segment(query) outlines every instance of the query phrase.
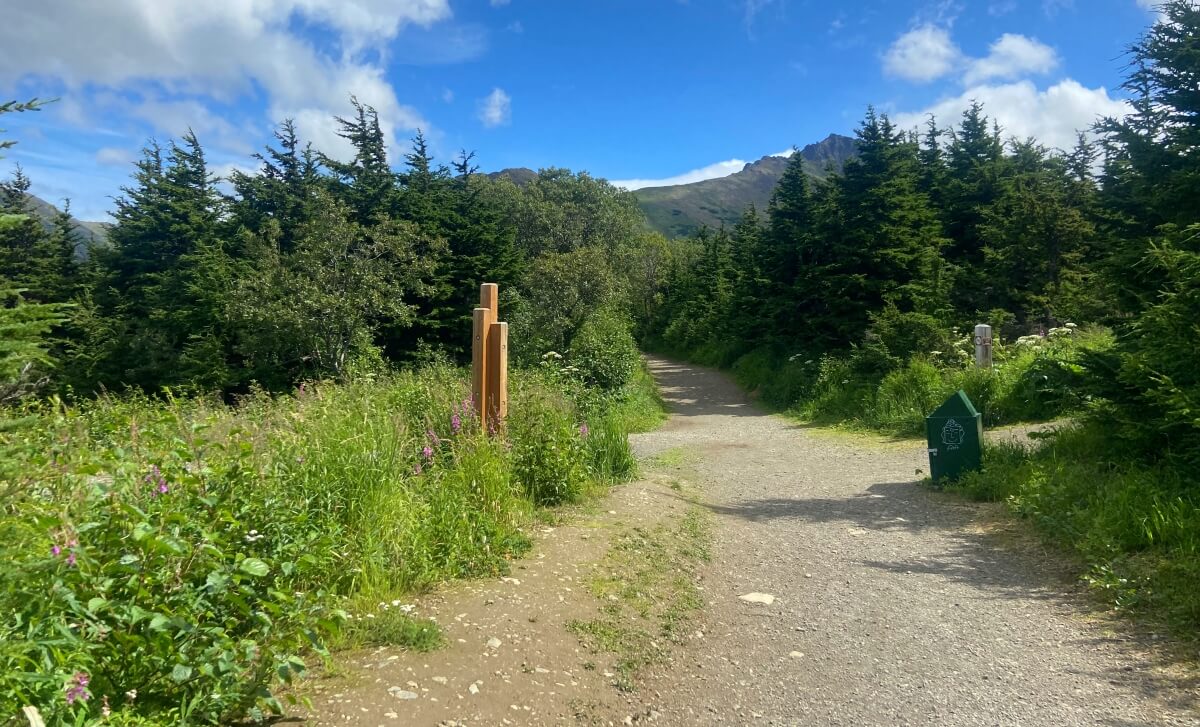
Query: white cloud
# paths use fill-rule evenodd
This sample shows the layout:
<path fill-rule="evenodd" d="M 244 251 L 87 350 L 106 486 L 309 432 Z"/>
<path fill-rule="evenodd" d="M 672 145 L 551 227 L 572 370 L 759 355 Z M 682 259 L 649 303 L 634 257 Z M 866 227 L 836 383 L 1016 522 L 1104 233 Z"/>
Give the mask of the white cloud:
<path fill-rule="evenodd" d="M 994 79 L 1008 80 L 1052 72 L 1059 64 L 1058 55 L 1053 48 L 1037 40 L 1020 34 L 1006 33 L 991 44 L 988 54 L 981 58 L 973 58 L 963 53 L 955 43 L 946 27 L 928 23 L 902 34 L 889 48 L 883 58 L 883 68 L 887 75 L 918 83 L 927 83 L 950 75 L 959 75 L 966 86 Z"/>
<path fill-rule="evenodd" d="M 0 86 L 27 77 L 57 80 L 75 97 L 88 88 L 110 89 L 145 100 L 128 112 L 151 122 L 158 131 L 178 134 L 180 103 L 203 109 L 214 101 L 225 104 L 263 92 L 271 122 L 294 115 L 302 132 L 314 132 L 313 143 L 322 143 L 332 125 L 331 114 L 345 112 L 350 94 L 377 108 L 389 136 L 399 127 L 412 128 L 422 121 L 416 112 L 400 103 L 382 70 L 387 43 L 408 25 L 428 26 L 451 16 L 448 0 L 159 0 L 59 0 L 55 2 L 18 3 L 6 9 L 5 23 L 0 24 Z M 303 25 L 320 28 L 332 35 L 332 49 L 325 53 L 295 29 Z M 205 123 L 231 141 L 245 135 L 241 124 L 221 128 L 220 123 L 202 117 L 191 125 Z"/>
<path fill-rule="evenodd" d="M 1059 59 L 1054 49 L 1036 40 L 1022 35 L 1006 33 L 991 45 L 987 56 L 973 61 L 968 65 L 964 78 L 964 83 L 972 84 L 991 79 L 1012 79 L 1035 73 L 1040 74 L 1048 73 L 1058 67 Z"/>
<path fill-rule="evenodd" d="M 455 94 L 453 90 L 447 88 L 442 91 L 441 97 L 443 102 L 449 104 L 454 102 L 455 98 Z"/>
<path fill-rule="evenodd" d="M 728 176 L 740 171 L 745 167 L 747 162 L 739 159 L 732 159 L 713 164 L 678 175 L 672 177 L 657 179 L 639 179 L 617 180 L 610 182 L 615 186 L 630 190 L 652 187 L 670 186 L 686 184 Z"/>
<path fill-rule="evenodd" d="M 479 118 L 485 127 L 492 128 L 510 123 L 511 119 L 511 98 L 506 92 L 499 88 L 495 88 L 491 93 L 480 102 Z"/>
<path fill-rule="evenodd" d="M 102 147 L 95 154 L 95 159 L 97 163 L 107 166 L 126 166 L 132 163 L 134 159 L 133 153 L 127 149 L 115 147 Z"/>
<path fill-rule="evenodd" d="M 884 57 L 884 70 L 889 75 L 920 83 L 930 82 L 949 74 L 960 64 L 962 53 L 952 40 L 946 29 L 927 23 L 900 36 L 887 51 Z"/>
<path fill-rule="evenodd" d="M 974 86 L 957 96 L 945 99 L 929 107 L 918 111 L 895 114 L 892 120 L 902 129 L 921 127 L 929 115 L 934 115 L 942 126 L 955 125 L 973 100 L 982 103 L 987 114 L 998 122 L 1005 137 L 1034 138 L 1048 147 L 1069 150 L 1075 145 L 1077 131 L 1088 129 L 1101 116 L 1121 117 L 1129 112 L 1129 103 L 1111 97 L 1105 87 L 1090 89 L 1072 79 L 1066 79 L 1044 90 L 1039 90 L 1033 82 L 1027 80 L 1007 84 Z"/>

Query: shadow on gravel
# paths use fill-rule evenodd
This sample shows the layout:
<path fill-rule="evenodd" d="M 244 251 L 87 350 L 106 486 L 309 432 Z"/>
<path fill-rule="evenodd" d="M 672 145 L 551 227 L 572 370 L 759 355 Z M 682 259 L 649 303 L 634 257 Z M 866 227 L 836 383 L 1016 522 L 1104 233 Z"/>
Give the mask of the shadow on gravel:
<path fill-rule="evenodd" d="M 1135 646 L 1141 654 L 1154 654 L 1147 658 L 1131 654 L 1124 668 L 1095 672 L 1092 677 L 1163 699 L 1177 709 L 1192 711 L 1200 709 L 1200 678 L 1191 662 L 1196 657 L 1170 653 L 1159 648 L 1162 644 L 1150 634 L 1125 620 L 1109 620 L 1110 612 L 1095 602 L 1089 603 L 1082 595 L 1074 565 L 1060 555 L 1047 555 L 1029 540 L 1022 544 L 1012 528 L 990 529 L 980 519 L 982 505 L 945 499 L 922 489 L 916 482 L 872 484 L 865 492 L 842 498 L 773 498 L 705 506 L 716 514 L 757 523 L 794 519 L 799 524 L 845 524 L 852 538 L 869 531 L 918 533 L 936 531 L 949 543 L 939 555 L 890 560 L 864 559 L 857 561 L 862 567 L 902 575 L 927 575 L 966 585 L 981 599 L 1050 601 L 1080 614 L 1090 612 L 1107 620 L 1110 634 L 1079 642 L 1088 647 L 1098 648 L 1105 642 Z M 1134 727 L 1143 723 L 1116 720 L 1104 723 L 1119 727 Z M 1169 668 L 1174 664 L 1183 664 L 1183 670 Z"/>
<path fill-rule="evenodd" d="M 713 512 L 754 522 L 762 522 L 783 519 L 795 519 L 813 523 L 846 522 L 865 529 L 921 531 L 927 529 L 952 529 L 961 527 L 968 522 L 976 508 L 971 505 L 950 505 L 935 501 L 915 482 L 881 483 L 869 486 L 866 491 L 846 498 L 772 498 L 746 501 L 725 505 L 707 505 Z"/>
<path fill-rule="evenodd" d="M 710 371 L 656 358 L 650 358 L 648 364 L 671 413 L 683 417 L 710 416 L 716 415 L 729 416 L 760 417 L 766 415 L 759 408 L 750 403 L 744 393 L 726 377 L 713 375 Z"/>

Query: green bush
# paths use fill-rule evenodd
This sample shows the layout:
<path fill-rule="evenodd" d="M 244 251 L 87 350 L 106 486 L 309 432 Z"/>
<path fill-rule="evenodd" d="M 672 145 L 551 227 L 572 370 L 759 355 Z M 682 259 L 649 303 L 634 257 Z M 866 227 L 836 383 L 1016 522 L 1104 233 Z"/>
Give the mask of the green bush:
<path fill-rule="evenodd" d="M 474 421 L 464 372 L 443 365 L 343 384 L 307 384 L 288 396 L 251 395 L 234 407 L 203 399 L 106 398 L 69 407 L 60 403 L 29 404 L 19 413 L 23 426 L 0 430 L 0 495 L 0 715 L 14 715 L 25 705 L 37 706 L 48 724 L 75 724 L 97 718 L 107 703 L 111 724 L 204 724 L 280 710 L 273 686 L 289 680 L 329 644 L 401 643 L 413 649 L 431 648 L 439 641 L 435 624 L 387 609 L 399 597 L 445 580 L 502 572 L 510 557 L 529 546 L 521 530 L 539 505 L 577 499 L 592 478 L 612 481 L 631 476 L 633 463 L 624 434 L 628 411 L 644 411 L 644 387 L 629 387 L 627 409 L 617 407 L 618 396 L 590 392 L 569 376 L 512 372 L 512 415 L 506 438 L 488 436 Z M 588 401 L 589 432 L 577 401 Z"/>
<path fill-rule="evenodd" d="M 508 428 L 512 443 L 513 475 L 529 497 L 538 505 L 552 505 L 580 500 L 587 480 L 586 424 L 578 419 L 573 406 L 559 396 L 531 388 L 522 391 L 512 406 Z"/>
<path fill-rule="evenodd" d="M 1017 443 L 995 444 L 985 447 L 983 471 L 966 475 L 951 488 L 976 499 L 1004 501 L 1017 513 L 1028 518 L 1053 539 L 1077 551 L 1087 565 L 1086 580 L 1118 608 L 1143 612 L 1165 621 L 1190 635 L 1200 626 L 1200 507 L 1188 472 L 1164 465 L 1147 466 L 1133 462 L 1112 446 L 1111 429 L 1100 422 L 1065 430 L 1034 450 Z"/>
<path fill-rule="evenodd" d="M 586 384 L 598 387 L 606 391 L 614 391 L 623 387 L 632 380 L 640 361 L 640 355 L 631 332 L 631 322 L 615 311 L 602 309 L 594 312 L 587 318 L 571 341 L 569 361 L 576 368 Z"/>
<path fill-rule="evenodd" d="M 942 372 L 926 361 L 915 358 L 904 367 L 888 373 L 880 383 L 870 408 L 860 416 L 869 426 L 895 433 L 918 435 L 924 431 L 924 419 L 952 393 Z"/>
<path fill-rule="evenodd" d="M 954 341 L 949 330 L 933 316 L 914 312 L 902 312 L 894 307 L 888 307 L 874 317 L 871 331 L 883 345 L 888 353 L 900 360 L 906 360 L 915 356 L 925 356 L 937 352 L 948 352 L 954 347 Z"/>
<path fill-rule="evenodd" d="M 1112 351 L 1096 351 L 1086 358 L 1091 392 L 1108 403 L 1100 414 L 1110 423 L 1113 438 L 1147 462 L 1168 460 L 1181 466 L 1200 467 L 1200 368 L 1196 364 L 1197 321 L 1200 317 L 1200 252 L 1164 246 L 1154 250 L 1144 263 L 1145 275 L 1157 274 L 1165 280 L 1160 298 L 1146 309 L 1127 328 Z M 1188 241 L 1195 240 L 1200 233 L 1200 226 L 1193 226 L 1185 232 Z"/>

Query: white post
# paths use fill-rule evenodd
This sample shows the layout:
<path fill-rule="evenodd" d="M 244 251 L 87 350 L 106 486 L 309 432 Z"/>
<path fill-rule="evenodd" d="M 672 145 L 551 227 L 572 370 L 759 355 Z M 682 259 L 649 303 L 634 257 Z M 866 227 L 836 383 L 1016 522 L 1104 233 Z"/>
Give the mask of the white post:
<path fill-rule="evenodd" d="M 977 368 L 992 368 L 992 345 L 993 341 L 992 332 L 992 326 L 981 324 L 975 327 L 974 344 L 975 342 L 975 360 Z"/>

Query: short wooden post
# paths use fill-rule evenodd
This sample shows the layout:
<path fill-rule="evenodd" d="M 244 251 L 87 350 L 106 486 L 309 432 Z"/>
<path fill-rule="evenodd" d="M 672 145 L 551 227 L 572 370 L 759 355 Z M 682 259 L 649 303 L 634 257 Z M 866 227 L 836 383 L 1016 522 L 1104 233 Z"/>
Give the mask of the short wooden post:
<path fill-rule="evenodd" d="M 991 326 L 984 324 L 980 324 L 975 327 L 975 334 L 974 338 L 975 348 L 975 360 L 977 368 L 991 368 L 993 363 L 992 358 L 992 351 L 993 339 Z"/>
<path fill-rule="evenodd" d="M 497 430 L 502 427 L 508 411 L 507 361 L 508 355 L 508 322 L 494 322 L 490 324 L 487 346 L 487 381 L 486 385 L 487 409 L 489 420 Z"/>
<path fill-rule="evenodd" d="M 484 416 L 486 409 L 486 383 L 487 349 L 491 312 L 490 308 L 474 308 L 473 315 L 472 356 L 472 396 L 476 415 L 481 423 L 485 423 Z"/>

